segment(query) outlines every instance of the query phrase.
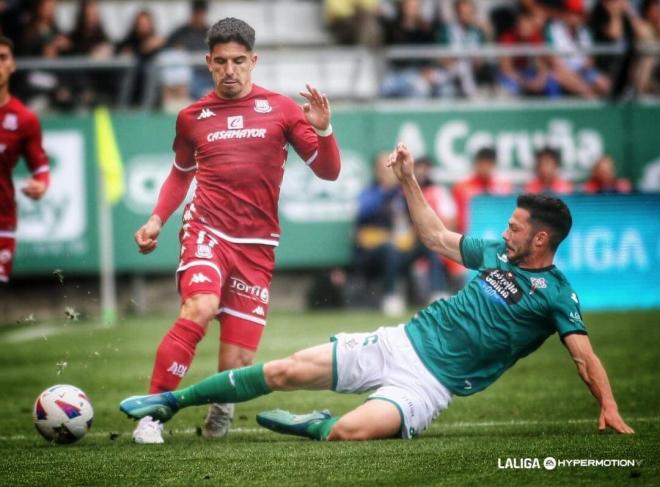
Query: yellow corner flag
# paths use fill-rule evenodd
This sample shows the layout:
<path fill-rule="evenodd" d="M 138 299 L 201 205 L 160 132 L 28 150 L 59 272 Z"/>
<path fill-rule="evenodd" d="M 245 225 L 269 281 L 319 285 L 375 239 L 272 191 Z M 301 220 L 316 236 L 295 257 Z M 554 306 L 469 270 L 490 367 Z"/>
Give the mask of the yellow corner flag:
<path fill-rule="evenodd" d="M 123 164 L 113 127 L 110 113 L 107 107 L 103 106 L 96 109 L 94 113 L 96 137 L 97 161 L 99 165 L 104 186 L 106 201 L 112 205 L 116 204 L 121 198 L 124 192 L 124 183 Z"/>

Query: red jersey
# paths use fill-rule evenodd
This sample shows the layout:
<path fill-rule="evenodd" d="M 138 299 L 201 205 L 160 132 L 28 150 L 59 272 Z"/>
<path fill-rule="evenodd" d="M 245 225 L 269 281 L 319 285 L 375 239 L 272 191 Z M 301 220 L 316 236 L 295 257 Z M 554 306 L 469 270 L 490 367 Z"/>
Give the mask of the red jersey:
<path fill-rule="evenodd" d="M 303 111 L 292 99 L 254 85 L 251 92 L 243 98 L 230 100 L 221 98 L 212 92 L 179 112 L 173 149 L 175 154 L 175 167 L 181 171 L 195 171 L 197 184 L 192 203 L 188 208 L 186 218 L 202 222 L 220 237 L 235 243 L 255 243 L 277 246 L 279 239 L 278 202 L 289 143 L 307 164 L 311 166 L 319 155 L 319 136 L 305 119 Z"/>
<path fill-rule="evenodd" d="M 573 187 L 571 182 L 561 179 L 555 179 L 550 185 L 546 185 L 538 179 L 536 178 L 527 183 L 524 187 L 524 192 L 529 193 L 546 193 L 565 194 L 569 194 L 573 192 Z"/>
<path fill-rule="evenodd" d="M 47 156 L 42 146 L 42 136 L 41 127 L 37 116 L 15 97 L 10 97 L 8 102 L 0 108 L 0 231 L 14 232 L 16 227 L 16 205 L 12 173 L 20 157 L 24 157 L 33 176 L 48 175 L 49 168 Z"/>
<path fill-rule="evenodd" d="M 461 233 L 465 233 L 469 226 L 469 207 L 470 201 L 473 197 L 484 194 L 501 195 L 509 195 L 512 191 L 512 186 L 509 181 L 495 177 L 485 181 L 475 176 L 469 178 L 456 184 L 453 189 L 454 198 L 456 203 L 457 211 L 457 230 Z"/>

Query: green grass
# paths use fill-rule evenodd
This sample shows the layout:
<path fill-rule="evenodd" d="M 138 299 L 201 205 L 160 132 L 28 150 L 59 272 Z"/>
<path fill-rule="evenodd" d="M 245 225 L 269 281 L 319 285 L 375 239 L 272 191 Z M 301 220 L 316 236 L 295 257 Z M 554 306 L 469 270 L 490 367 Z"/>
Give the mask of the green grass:
<path fill-rule="evenodd" d="M 468 398 L 458 398 L 421 437 L 411 441 L 394 440 L 359 443 L 318 443 L 259 430 L 254 420 L 255 412 L 279 406 L 299 412 L 328 407 L 335 413 L 343 413 L 360 404 L 364 397 L 322 392 L 277 393 L 237 406 L 236 431 L 223 441 L 206 441 L 194 432 L 205 412 L 201 407 L 183 411 L 167 426 L 173 429 L 162 446 L 136 446 L 129 441 L 133 423 L 121 415 L 116 407 L 123 397 L 146 390 L 155 347 L 173 317 L 130 318 L 110 330 L 87 323 L 69 322 L 53 334 L 39 324 L 0 328 L 0 485 L 137 485 L 291 485 L 332 484 L 342 485 L 515 484 L 660 484 L 660 402 L 658 381 L 660 366 L 660 311 L 586 315 L 592 341 L 609 373 L 622 414 L 637 431 L 634 437 L 597 433 L 598 406 L 576 374 L 574 365 L 557 337 L 552 337 L 539 351 L 520 362 L 488 390 Z M 91 433 L 76 445 L 52 446 L 38 436 L 31 422 L 32 403 L 40 390 L 57 383 L 71 383 L 84 389 L 94 402 L 95 420 Z M 271 315 L 258 360 L 280 357 L 301 348 L 324 342 L 331 334 L 341 331 L 369 331 L 388 321 L 373 313 L 276 314 Z M 636 468 L 571 467 L 554 470 L 498 470 L 498 458 L 544 458 L 548 456 L 564 459 L 635 459 L 643 462 Z M 216 366 L 217 326 L 206 337 L 184 385 L 210 374 Z M 19 338 L 26 330 L 35 331 L 32 339 Z"/>

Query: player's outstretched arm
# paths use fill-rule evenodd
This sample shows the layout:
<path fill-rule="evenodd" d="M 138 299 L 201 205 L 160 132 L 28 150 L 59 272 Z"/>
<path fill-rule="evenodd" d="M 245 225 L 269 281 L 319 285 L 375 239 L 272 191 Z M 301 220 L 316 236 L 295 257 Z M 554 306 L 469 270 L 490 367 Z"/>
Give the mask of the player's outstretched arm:
<path fill-rule="evenodd" d="M 599 401 L 601 409 L 599 419 L 599 430 L 603 431 L 608 427 L 619 433 L 631 434 L 635 431 L 624 422 L 619 413 L 605 369 L 593 350 L 588 335 L 572 334 L 564 337 L 564 342 L 576 365 L 580 376 L 589 388 L 594 397 Z"/>
<path fill-rule="evenodd" d="M 461 235 L 448 229 L 427 202 L 414 175 L 414 159 L 405 144 L 399 143 L 389 157 L 389 165 L 401 183 L 408 205 L 409 210 L 416 232 L 423 244 L 431 250 L 457 262 L 462 264 L 460 249 Z"/>

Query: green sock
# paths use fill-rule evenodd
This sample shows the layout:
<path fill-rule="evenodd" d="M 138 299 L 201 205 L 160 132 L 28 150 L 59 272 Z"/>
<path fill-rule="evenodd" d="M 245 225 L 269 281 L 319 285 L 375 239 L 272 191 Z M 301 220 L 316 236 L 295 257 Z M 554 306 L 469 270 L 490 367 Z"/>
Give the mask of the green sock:
<path fill-rule="evenodd" d="M 339 417 L 332 417 L 312 424 L 306 429 L 309 437 L 316 440 L 325 441 L 329 435 L 334 425 L 339 419 Z"/>
<path fill-rule="evenodd" d="M 266 383 L 263 371 L 263 364 L 256 365 L 220 372 L 186 388 L 177 390 L 172 392 L 180 408 L 191 406 L 207 404 L 215 402 L 222 403 L 232 403 L 243 402 L 272 392 Z"/>

